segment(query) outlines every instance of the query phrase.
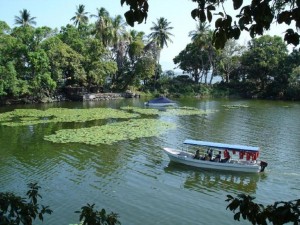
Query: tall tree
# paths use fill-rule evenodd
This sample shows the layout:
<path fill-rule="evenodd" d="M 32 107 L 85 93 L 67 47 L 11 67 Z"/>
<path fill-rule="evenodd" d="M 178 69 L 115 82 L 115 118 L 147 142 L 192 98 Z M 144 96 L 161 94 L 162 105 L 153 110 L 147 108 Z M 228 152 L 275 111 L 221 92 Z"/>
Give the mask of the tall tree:
<path fill-rule="evenodd" d="M 105 8 L 101 7 L 99 10 L 97 7 L 97 14 L 93 14 L 89 17 L 94 18 L 96 18 L 95 27 L 94 32 L 95 36 L 101 40 L 104 46 L 108 46 L 110 34 L 111 33 L 110 29 L 111 25 L 111 19 L 109 13 Z"/>
<path fill-rule="evenodd" d="M 19 10 L 20 16 L 15 16 L 15 24 L 20 25 L 24 27 L 27 26 L 36 25 L 35 19 L 37 18 L 35 17 L 31 17 L 30 12 L 26 9 L 24 9 L 20 11 Z"/>
<path fill-rule="evenodd" d="M 198 46 L 198 47 L 202 53 L 197 55 L 202 58 L 201 61 L 202 75 L 204 75 L 205 83 L 207 83 L 208 73 L 210 71 L 211 71 L 211 75 L 210 82 L 211 83 L 216 71 L 216 57 L 217 53 L 216 50 L 212 44 L 213 34 L 212 30 L 208 29 L 211 27 L 205 22 L 201 22 L 201 20 L 197 25 L 195 30 L 190 32 L 189 35 L 194 43 L 194 45 Z"/>
<path fill-rule="evenodd" d="M 116 16 L 116 17 L 112 19 L 111 30 L 112 28 L 112 45 L 114 46 L 120 42 L 120 40 L 124 39 L 126 32 L 126 28 L 127 24 L 124 22 L 123 18 L 119 15 Z"/>
<path fill-rule="evenodd" d="M 168 22 L 166 18 L 161 17 L 157 19 L 157 23 L 153 22 L 152 21 L 153 26 L 150 29 L 152 32 L 148 35 L 149 41 L 155 43 L 157 51 L 157 64 L 159 65 L 160 57 L 160 53 L 162 49 L 166 46 L 168 47 L 168 42 L 171 42 L 172 44 L 171 36 L 175 36 L 169 31 L 173 29 L 174 28 L 170 26 L 171 22 Z M 155 80 L 157 79 L 158 71 L 159 66 L 158 66 L 157 66 L 155 74 Z"/>
<path fill-rule="evenodd" d="M 77 7 L 77 11 L 75 12 L 75 16 L 70 19 L 74 21 L 74 25 L 78 27 L 79 28 L 83 25 L 87 24 L 88 22 L 88 12 L 85 12 L 85 6 L 81 4 L 78 6 Z"/>
<path fill-rule="evenodd" d="M 149 29 L 152 31 L 149 35 L 148 37 L 150 41 L 154 41 L 162 50 L 166 45 L 168 48 L 168 42 L 170 42 L 172 43 L 170 36 L 175 36 L 169 31 L 173 29 L 174 28 L 170 26 L 171 22 L 168 22 L 166 18 L 160 17 L 161 18 L 157 19 L 157 23 L 153 22 L 152 21 L 153 26 Z"/>
<path fill-rule="evenodd" d="M 194 41 L 200 38 L 210 30 L 210 25 L 205 22 L 204 23 L 200 22 L 196 24 L 196 29 L 189 32 L 189 37 L 191 37 L 191 40 Z"/>
<path fill-rule="evenodd" d="M 266 91 L 267 86 L 274 82 L 275 76 L 278 76 L 277 70 L 280 70 L 279 66 L 281 61 L 286 59 L 287 55 L 287 48 L 282 39 L 278 36 L 273 36 L 266 35 L 259 38 L 252 39 L 249 43 L 249 50 L 243 53 L 241 60 L 241 63 L 244 69 L 245 75 L 247 76 L 247 80 L 255 85 L 257 91 L 253 90 L 253 91 L 260 95 L 264 95 Z"/>
<path fill-rule="evenodd" d="M 145 33 L 143 32 L 139 32 L 135 30 L 130 30 L 128 34 L 128 42 L 129 40 L 128 53 L 129 57 L 132 62 L 136 61 L 137 58 L 142 55 L 144 47 L 143 36 L 144 38 Z"/>
<path fill-rule="evenodd" d="M 83 56 L 84 57 L 83 64 L 84 69 L 87 75 L 87 83 L 89 88 L 93 88 L 97 87 L 98 88 L 103 86 L 107 78 L 111 77 L 111 75 L 115 74 L 117 70 L 117 66 L 116 62 L 112 60 L 108 60 L 107 57 L 108 52 L 107 50 L 99 39 L 91 38 L 89 38 L 85 40 L 85 43 Z"/>
<path fill-rule="evenodd" d="M 209 65 L 208 60 L 207 54 L 206 52 L 201 50 L 198 45 L 195 44 L 195 42 L 191 42 L 193 43 L 188 44 L 185 49 L 180 52 L 173 60 L 175 64 L 178 64 L 178 67 L 185 72 L 190 73 L 193 78 L 196 84 L 197 83 L 198 83 L 201 77 L 201 73 L 208 70 L 207 65 Z"/>
<path fill-rule="evenodd" d="M 220 53 L 220 56 L 217 65 L 218 71 L 221 75 L 223 81 L 227 83 L 229 83 L 231 76 L 231 74 L 239 68 L 241 63 L 240 62 L 240 56 L 241 56 L 244 49 L 243 47 L 238 44 L 235 40 L 231 40 L 227 41 L 225 46 Z"/>

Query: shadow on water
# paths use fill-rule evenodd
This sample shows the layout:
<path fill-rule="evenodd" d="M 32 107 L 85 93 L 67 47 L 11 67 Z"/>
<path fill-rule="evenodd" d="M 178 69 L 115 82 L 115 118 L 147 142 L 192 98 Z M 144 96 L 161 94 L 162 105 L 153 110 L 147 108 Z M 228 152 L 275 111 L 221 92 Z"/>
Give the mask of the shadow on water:
<path fill-rule="evenodd" d="M 211 192 L 218 192 L 222 191 L 236 194 L 241 193 L 251 194 L 255 194 L 256 192 L 258 182 L 263 180 L 268 176 L 265 174 L 255 174 L 226 171 L 208 170 L 186 166 L 174 162 L 170 162 L 164 169 L 165 172 L 176 176 L 186 176 L 182 187 L 195 191 L 202 192 L 208 194 Z"/>

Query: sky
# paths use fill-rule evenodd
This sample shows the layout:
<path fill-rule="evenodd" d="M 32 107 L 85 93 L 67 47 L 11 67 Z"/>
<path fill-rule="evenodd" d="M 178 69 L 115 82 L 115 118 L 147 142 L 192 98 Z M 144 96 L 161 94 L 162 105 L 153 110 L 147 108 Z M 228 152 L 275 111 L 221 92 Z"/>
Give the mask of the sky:
<path fill-rule="evenodd" d="M 35 21 L 37 22 L 36 27 L 46 26 L 60 29 L 60 27 L 73 23 L 70 19 L 75 15 L 76 7 L 81 4 L 85 5 L 85 10 L 91 14 L 95 14 L 97 13 L 96 9 L 103 7 L 108 11 L 111 17 L 115 17 L 117 15 L 123 15 L 129 8 L 125 3 L 122 7 L 119 0 L 0 0 L 0 20 L 5 21 L 11 28 L 15 27 L 14 20 L 15 16 L 20 16 L 19 10 L 27 9 L 32 17 L 36 17 Z M 188 37 L 189 32 L 195 30 L 198 22 L 191 17 L 191 11 L 198 5 L 190 0 L 149 0 L 149 9 L 147 23 L 137 24 L 133 27 L 128 26 L 128 30 L 133 29 L 145 32 L 146 35 L 151 33 L 150 27 L 152 27 L 154 22 L 156 23 L 158 18 L 163 17 L 168 21 L 173 28 L 170 32 L 174 35 L 171 38 L 173 42 L 168 44 L 168 47 L 164 47 L 161 53 L 160 63 L 161 63 L 163 71 L 168 70 L 178 70 L 173 62 L 173 58 L 179 54 L 191 40 L 189 36 Z M 283 36 L 282 32 L 286 29 L 276 25 L 268 34 Z M 245 45 L 250 39 L 248 34 L 242 34 L 239 40 L 239 43 Z M 211 23 L 211 29 L 214 29 L 214 23 Z M 227 11 L 229 6 L 225 6 Z"/>

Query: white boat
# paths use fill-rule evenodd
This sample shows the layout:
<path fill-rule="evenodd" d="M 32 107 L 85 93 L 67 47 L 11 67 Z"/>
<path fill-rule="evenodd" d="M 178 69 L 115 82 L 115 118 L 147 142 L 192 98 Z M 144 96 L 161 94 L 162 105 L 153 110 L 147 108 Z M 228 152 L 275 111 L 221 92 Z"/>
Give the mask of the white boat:
<path fill-rule="evenodd" d="M 188 139 L 183 142 L 189 147 L 185 150 L 181 150 L 170 148 L 163 148 L 165 153 L 169 156 L 170 160 L 179 163 L 190 166 L 201 168 L 218 170 L 229 171 L 248 172 L 253 173 L 264 172 L 265 168 L 269 164 L 263 161 L 258 160 L 259 154 L 259 147 L 255 147 L 242 145 L 236 145 L 221 143 L 193 140 Z M 215 152 L 221 153 L 221 159 L 212 154 L 210 159 L 208 150 Z M 197 149 L 199 154 L 198 157 L 194 154 Z M 193 152 L 190 150 L 193 149 Z"/>
<path fill-rule="evenodd" d="M 157 107 L 164 106 L 172 106 L 176 105 L 176 102 L 173 101 L 165 97 L 158 97 L 160 98 L 153 99 L 148 101 L 144 103 L 147 106 L 159 106 Z"/>

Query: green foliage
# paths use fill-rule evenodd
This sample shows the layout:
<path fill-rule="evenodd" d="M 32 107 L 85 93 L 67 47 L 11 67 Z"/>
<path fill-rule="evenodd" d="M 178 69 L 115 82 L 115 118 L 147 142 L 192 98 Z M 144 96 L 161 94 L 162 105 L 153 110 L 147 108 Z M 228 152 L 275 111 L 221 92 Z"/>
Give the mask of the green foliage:
<path fill-rule="evenodd" d="M 49 40 L 51 43 L 51 48 L 47 52 L 50 62 L 50 68 L 53 74 L 53 76 L 65 85 L 77 85 L 81 86 L 86 84 L 86 73 L 84 69 L 82 64 L 83 56 L 74 50 L 68 45 L 62 42 L 56 38 Z"/>
<path fill-rule="evenodd" d="M 10 29 L 10 28 L 6 22 L 2 21 L 0 21 L 0 36 L 2 34 L 9 33 Z"/>
<path fill-rule="evenodd" d="M 207 69 L 208 64 L 209 64 L 207 52 L 202 50 L 195 42 L 192 43 L 187 45 L 185 49 L 179 53 L 180 54 L 173 59 L 173 60 L 175 64 L 179 64 L 179 68 L 186 72 L 191 74 L 194 79 L 195 83 L 198 83 L 200 75 L 201 72 Z"/>
<path fill-rule="evenodd" d="M 241 64 L 243 68 L 245 74 L 247 74 L 247 80 L 255 83 L 255 91 L 263 95 L 266 91 L 267 86 L 273 81 L 276 75 L 278 70 L 280 70 L 280 63 L 286 59 L 287 55 L 287 51 L 286 47 L 281 38 L 277 36 L 273 37 L 266 35 L 268 36 L 263 36 L 257 39 L 253 39 L 249 44 L 249 50 L 245 52 L 242 56 L 241 60 Z"/>
<path fill-rule="evenodd" d="M 38 192 L 40 187 L 35 183 L 28 184 L 29 189 L 27 193 L 27 199 L 15 195 L 15 194 L 8 192 L 0 193 L 0 224 L 21 225 L 19 224 L 27 225 L 31 225 L 36 218 L 43 221 L 44 217 L 44 214 L 51 214 L 52 210 L 47 206 L 39 205 L 38 202 L 38 198 L 42 198 Z"/>
<path fill-rule="evenodd" d="M 74 213 L 80 213 L 80 215 L 79 220 L 82 221 L 81 225 L 114 225 L 121 224 L 119 220 L 118 219 L 118 214 L 112 212 L 109 214 L 107 214 L 105 209 L 103 209 L 100 211 L 95 210 L 94 208 L 95 204 L 89 205 L 91 204 L 87 204 L 87 205 L 82 207 L 81 210 L 82 211 L 77 211 Z"/>
<path fill-rule="evenodd" d="M 188 75 L 180 75 L 170 79 L 166 79 L 164 78 L 159 80 L 158 86 L 161 93 L 168 94 L 175 96 L 200 96 L 204 97 L 211 96 L 213 90 L 212 86 L 207 85 L 199 83 L 195 83 Z"/>
<path fill-rule="evenodd" d="M 105 60 L 106 57 L 107 59 L 108 52 L 104 47 L 101 41 L 96 39 L 88 39 L 84 42 L 84 46 L 83 57 L 84 57 L 83 64 L 84 70 L 86 71 L 87 75 L 87 81 L 89 86 L 103 86 L 107 77 L 111 76 L 117 72 L 117 65 L 115 61 L 111 60 Z"/>
<path fill-rule="evenodd" d="M 73 19 L 75 26 L 69 24 L 57 31 L 47 27 L 32 27 L 35 18 L 30 15 L 29 11 L 23 9 L 20 19 L 24 16 L 21 26 L 10 29 L 5 22 L 0 21 L 0 94 L 1 100 L 27 100 L 42 101 L 45 97 L 50 98 L 65 91 L 67 87 L 85 90 L 104 90 L 122 92 L 131 87 L 136 90 L 152 92 L 156 94 L 191 95 L 212 95 L 223 96 L 236 93 L 248 97 L 256 96 L 265 98 L 300 99 L 297 71 L 299 60 L 297 50 L 288 56 L 284 42 L 277 37 L 264 36 L 259 39 L 252 40 L 249 45 L 249 50 L 243 53 L 233 52 L 225 46 L 224 51 L 219 51 L 212 45 L 212 41 L 220 47 L 228 37 L 238 38 L 240 29 L 248 29 L 251 34 L 255 35 L 260 33 L 262 27 L 266 27 L 271 18 L 267 2 L 253 2 L 249 8 L 241 0 L 233 0 L 233 8 L 242 9 L 239 18 L 240 23 L 234 25 L 234 17 L 224 12 L 217 13 L 216 28 L 215 34 L 206 23 L 212 21 L 213 12 L 217 9 L 218 2 L 207 0 L 203 1 L 195 0 L 199 5 L 192 13 L 192 17 L 199 20 L 196 31 L 191 31 L 192 42 L 173 59 L 179 68 L 191 75 L 195 82 L 184 82 L 176 78 L 175 74 L 167 77 L 163 75 L 159 61 L 160 51 L 171 41 L 170 24 L 163 16 L 154 22 L 147 40 L 144 39 L 144 33 L 133 30 L 127 31 L 120 15 L 112 18 L 104 8 L 97 9 L 97 15 L 90 15 L 96 18 L 95 23 L 89 23 L 84 5 L 79 5 Z M 145 19 L 148 9 L 148 3 L 144 0 L 138 1 L 134 0 L 130 1 L 122 0 L 121 4 L 125 3 L 131 6 L 128 15 L 132 15 L 131 25 Z M 295 8 L 289 12 L 284 7 L 287 3 L 280 4 L 276 0 L 274 6 L 275 11 L 281 9 L 279 21 L 295 20 L 298 12 Z M 227 84 L 227 87 L 208 88 L 199 84 L 204 83 L 211 86 L 215 76 L 221 76 L 222 82 Z M 299 35 L 290 29 L 287 34 L 295 39 Z M 235 43 L 230 45 L 236 47 Z"/>
<path fill-rule="evenodd" d="M 195 83 L 197 83 L 203 79 L 206 84 L 207 82 L 207 77 L 210 69 L 213 77 L 215 69 L 215 64 L 217 60 L 217 55 L 218 53 L 211 43 L 212 37 L 212 32 L 209 28 L 205 22 L 204 23 L 200 22 L 197 26 L 195 31 L 191 31 L 188 35 L 192 37 L 192 43 L 188 44 L 184 50 L 180 52 L 178 56 L 176 56 L 173 60 L 175 64 L 179 64 L 179 68 L 186 72 L 190 73 L 194 79 Z M 208 82 L 211 83 L 212 79 Z"/>
<path fill-rule="evenodd" d="M 272 205 L 264 206 L 261 204 L 254 203 L 253 201 L 255 198 L 248 195 L 243 194 L 239 194 L 235 199 L 232 195 L 227 195 L 227 200 L 229 203 L 226 209 L 228 209 L 234 212 L 234 220 L 240 221 L 241 216 L 245 220 L 249 221 L 253 224 L 266 225 L 270 222 L 276 225 L 280 225 L 288 223 L 298 224 L 300 221 L 300 199 L 295 200 L 286 202 L 282 201 L 276 202 Z"/>
<path fill-rule="evenodd" d="M 240 58 L 244 50 L 244 48 L 237 43 L 237 42 L 233 40 L 228 40 L 230 41 L 227 41 L 225 46 L 223 50 L 221 51 L 220 52 L 217 62 L 217 70 L 220 74 L 222 78 L 222 80 L 226 82 L 228 84 L 232 77 L 234 79 L 233 74 L 237 72 L 240 68 L 241 63 L 240 62 Z"/>
<path fill-rule="evenodd" d="M 32 78 L 30 87 L 31 91 L 31 95 L 40 97 L 41 98 L 44 96 L 51 96 L 51 94 L 55 91 L 57 83 L 51 78 L 51 75 L 49 69 L 49 63 L 50 65 L 49 59 L 45 51 L 41 49 L 38 50 L 34 52 L 29 52 L 28 55 L 29 59 L 32 69 L 33 78 Z"/>
<path fill-rule="evenodd" d="M 132 62 L 133 61 L 134 61 L 138 59 L 142 54 L 144 50 L 144 44 L 142 40 L 140 39 L 133 41 L 129 46 L 129 56 Z"/>
<path fill-rule="evenodd" d="M 142 57 L 137 61 L 135 70 L 136 82 L 139 83 L 141 79 L 142 81 L 143 79 L 144 83 L 147 83 L 148 79 L 149 81 L 153 75 L 154 74 L 155 74 L 156 63 L 154 59 L 150 57 Z"/>
<path fill-rule="evenodd" d="M 18 96 L 18 92 L 17 79 L 17 75 L 14 66 L 13 62 L 8 62 L 7 65 L 3 66 L 0 66 L 0 96 L 12 95 L 13 96 Z"/>

